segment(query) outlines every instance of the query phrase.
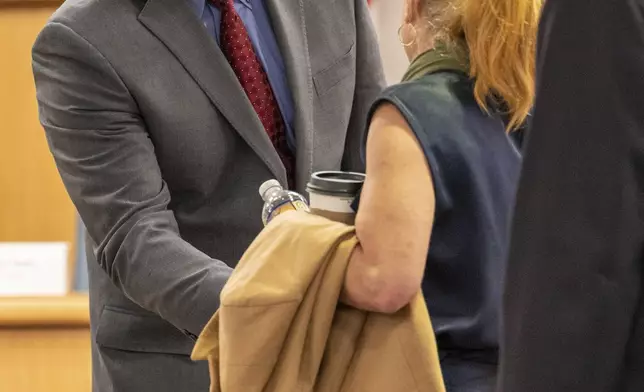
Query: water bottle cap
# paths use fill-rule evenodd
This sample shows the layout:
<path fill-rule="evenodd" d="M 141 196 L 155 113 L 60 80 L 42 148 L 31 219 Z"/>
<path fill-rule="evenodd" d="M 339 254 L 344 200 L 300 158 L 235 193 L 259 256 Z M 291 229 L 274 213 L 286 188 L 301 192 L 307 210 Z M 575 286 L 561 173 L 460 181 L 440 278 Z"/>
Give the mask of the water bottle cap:
<path fill-rule="evenodd" d="M 275 179 L 272 179 L 265 182 L 260 186 L 259 191 L 260 196 L 263 198 L 266 193 L 267 192 L 271 189 L 274 188 L 278 188 L 283 189 L 283 188 L 279 182 L 279 181 Z"/>

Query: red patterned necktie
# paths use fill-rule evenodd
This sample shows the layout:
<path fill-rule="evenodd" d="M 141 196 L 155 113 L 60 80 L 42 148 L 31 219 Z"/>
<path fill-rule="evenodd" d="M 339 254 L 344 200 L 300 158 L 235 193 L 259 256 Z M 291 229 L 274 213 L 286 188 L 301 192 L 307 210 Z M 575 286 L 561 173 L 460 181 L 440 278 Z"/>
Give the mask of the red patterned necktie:
<path fill-rule="evenodd" d="M 233 0 L 210 0 L 221 12 L 220 38 L 220 47 L 231 66 L 265 129 L 272 143 L 285 166 L 289 183 L 288 186 L 294 186 L 294 180 L 295 162 L 294 157 L 288 146 L 286 137 L 285 124 L 267 75 L 260 61 L 253 48 L 251 39 L 241 18 L 234 7 Z"/>

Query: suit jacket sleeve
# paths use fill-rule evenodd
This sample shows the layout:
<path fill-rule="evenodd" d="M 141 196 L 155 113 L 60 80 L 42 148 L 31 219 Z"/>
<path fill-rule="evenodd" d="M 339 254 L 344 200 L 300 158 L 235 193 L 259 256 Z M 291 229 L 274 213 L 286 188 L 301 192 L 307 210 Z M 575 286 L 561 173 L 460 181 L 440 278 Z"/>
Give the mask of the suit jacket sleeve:
<path fill-rule="evenodd" d="M 365 168 L 362 156 L 363 139 L 366 132 L 366 123 L 369 110 L 378 95 L 385 86 L 384 76 L 378 43 L 371 15 L 365 0 L 356 0 L 355 4 L 356 22 L 356 75 L 355 92 L 351 117 L 347 134 L 343 164 L 343 170 L 364 172 Z"/>
<path fill-rule="evenodd" d="M 633 332 L 644 321 L 641 305 L 644 180 L 644 30 L 644 7 L 641 0 L 568 0 L 547 1 L 541 23 L 538 53 L 538 86 L 533 127 L 530 131 L 516 207 L 506 286 L 500 392 L 632 391 L 620 385 L 628 368 L 638 368 L 641 380 L 642 363 L 628 360 L 630 350 L 643 343 Z"/>
<path fill-rule="evenodd" d="M 219 305 L 219 293 L 231 271 L 223 262 L 212 259 L 182 239 L 173 212 L 168 209 L 170 193 L 160 171 L 146 126 L 129 91 L 106 59 L 88 42 L 65 25 L 51 22 L 44 29 L 36 41 L 33 51 L 33 63 L 40 117 L 54 158 L 63 181 L 87 228 L 89 234 L 98 245 L 95 251 L 97 260 L 114 283 L 130 298 L 141 306 L 158 314 L 181 329 L 197 336 Z"/>

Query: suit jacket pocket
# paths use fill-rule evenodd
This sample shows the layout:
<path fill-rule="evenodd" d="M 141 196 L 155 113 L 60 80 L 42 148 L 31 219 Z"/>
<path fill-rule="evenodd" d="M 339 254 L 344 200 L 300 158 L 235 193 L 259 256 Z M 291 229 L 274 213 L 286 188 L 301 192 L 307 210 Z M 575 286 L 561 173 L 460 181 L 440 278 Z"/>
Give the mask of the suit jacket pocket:
<path fill-rule="evenodd" d="M 327 92 L 347 78 L 355 73 L 355 44 L 352 44 L 347 52 L 329 66 L 313 75 L 313 80 L 316 92 L 318 96 L 324 95 Z"/>
<path fill-rule="evenodd" d="M 96 343 L 101 347 L 134 352 L 163 353 L 185 355 L 189 356 L 194 345 L 193 341 L 168 322 L 157 316 L 138 314 L 129 310 L 106 306 L 101 314 L 98 325 L 96 337 Z"/>

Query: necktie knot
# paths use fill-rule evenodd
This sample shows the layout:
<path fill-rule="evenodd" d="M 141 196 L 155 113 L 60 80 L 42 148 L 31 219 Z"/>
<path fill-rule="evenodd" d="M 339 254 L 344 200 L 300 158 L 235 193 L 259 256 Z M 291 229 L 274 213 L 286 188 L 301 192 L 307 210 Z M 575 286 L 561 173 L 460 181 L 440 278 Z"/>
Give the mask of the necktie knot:
<path fill-rule="evenodd" d="M 230 9 L 233 9 L 234 5 L 233 4 L 233 0 L 210 0 L 211 3 L 216 7 L 222 11 Z"/>

